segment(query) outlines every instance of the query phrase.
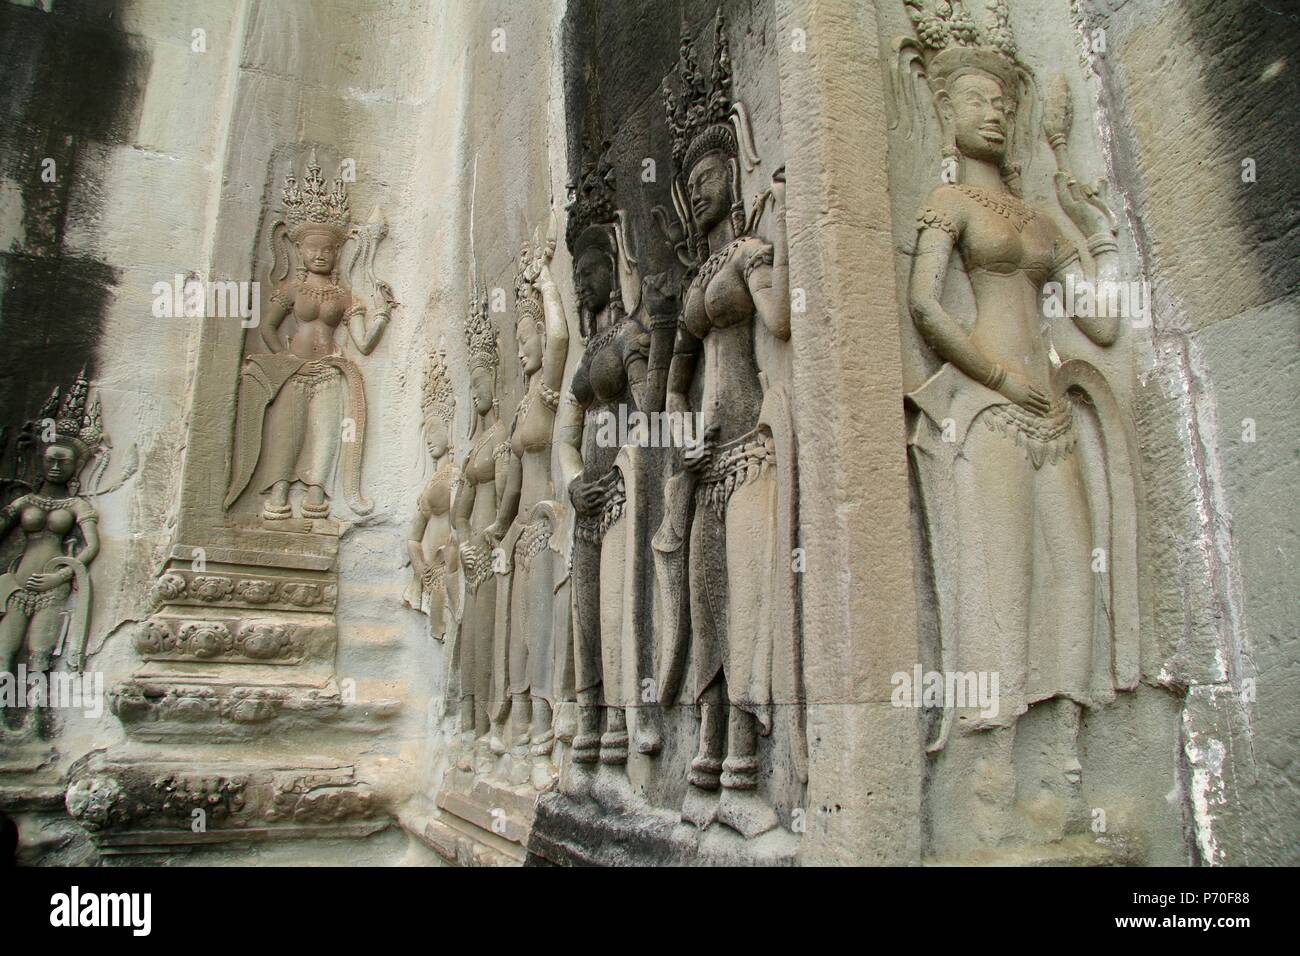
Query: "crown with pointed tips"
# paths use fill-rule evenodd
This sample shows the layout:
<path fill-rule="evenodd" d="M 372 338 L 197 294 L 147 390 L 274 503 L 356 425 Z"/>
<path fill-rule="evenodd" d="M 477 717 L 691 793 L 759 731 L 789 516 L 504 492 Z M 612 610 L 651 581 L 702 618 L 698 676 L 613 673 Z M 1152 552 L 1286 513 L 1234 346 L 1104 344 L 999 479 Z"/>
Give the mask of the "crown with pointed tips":
<path fill-rule="evenodd" d="M 449 429 L 453 423 L 455 402 L 453 388 L 445 361 L 445 353 L 440 346 L 433 351 L 425 370 L 422 385 L 422 409 L 425 420 L 436 415 Z"/>
<path fill-rule="evenodd" d="M 296 243 L 312 231 L 324 231 L 340 241 L 344 236 L 350 221 L 349 199 L 341 178 L 335 178 L 332 191 L 327 186 L 313 150 L 307 164 L 307 171 L 300 185 L 292 173 L 287 176 L 283 190 L 283 205 L 291 239 Z"/>
<path fill-rule="evenodd" d="M 581 248 L 591 241 L 603 239 L 608 244 L 608 227 L 616 220 L 616 199 L 614 167 L 609 157 L 610 143 L 589 138 L 584 141 L 581 164 L 577 179 L 569 185 L 572 197 L 567 209 L 566 242 L 575 259 Z M 590 232 L 593 226 L 599 228 Z"/>
<path fill-rule="evenodd" d="M 515 280 L 515 308 L 517 319 L 528 319 L 540 330 L 544 329 L 545 317 L 540 294 L 534 283 L 538 275 L 537 260 L 530 245 L 526 242 L 522 244 L 517 264 Z"/>
<path fill-rule="evenodd" d="M 936 89 L 942 89 L 948 80 L 967 70 L 981 70 L 999 79 L 1007 95 L 1018 96 L 1026 70 L 1019 60 L 1017 45 L 1010 26 L 1009 12 L 1005 0 L 985 0 L 983 14 L 977 18 L 968 11 L 963 0 L 904 0 L 917 35 L 920 53 L 929 80 Z"/>
<path fill-rule="evenodd" d="M 65 389 L 56 386 L 42 407 L 36 419 L 27 423 L 24 432 L 31 437 L 45 433 L 45 422 L 54 421 L 54 437 L 45 444 L 65 444 L 74 448 L 83 463 L 104 441 L 101 404 L 98 400 L 88 401 L 89 385 L 84 368 L 78 374 L 72 385 Z"/>
<path fill-rule="evenodd" d="M 490 317 L 486 290 L 475 279 L 470 307 L 465 328 L 465 333 L 468 352 L 470 369 L 483 368 L 495 370 L 499 361 L 496 329 Z"/>
<path fill-rule="evenodd" d="M 737 145 L 730 119 L 733 103 L 731 97 L 732 73 L 724 19 L 719 8 L 715 21 L 715 49 L 711 82 L 707 83 L 697 64 L 692 41 L 687 37 L 682 39 L 676 71 L 681 81 L 680 100 L 674 96 L 667 77 L 664 82 L 663 91 L 667 120 L 671 136 L 673 159 L 679 173 L 689 172 L 699 158 L 717 149 L 732 157 L 737 156 Z"/>

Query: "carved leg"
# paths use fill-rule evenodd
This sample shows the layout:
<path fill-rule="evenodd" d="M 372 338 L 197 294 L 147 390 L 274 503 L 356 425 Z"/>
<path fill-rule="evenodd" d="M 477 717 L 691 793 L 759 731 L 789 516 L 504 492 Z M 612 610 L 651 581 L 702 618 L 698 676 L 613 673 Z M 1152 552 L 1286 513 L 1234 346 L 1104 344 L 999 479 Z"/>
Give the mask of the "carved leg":
<path fill-rule="evenodd" d="M 56 607 L 48 607 L 37 611 L 32 618 L 28 633 L 30 650 L 28 664 L 29 674 L 41 674 L 45 681 L 46 697 L 34 711 L 32 716 L 37 735 L 43 738 L 51 737 L 55 730 L 55 705 L 57 701 L 49 699 L 50 688 L 49 681 L 53 653 L 60 629 L 62 611 Z"/>
<path fill-rule="evenodd" d="M 512 696 L 510 719 L 510 730 L 511 748 L 521 754 L 531 745 L 530 728 L 532 721 L 532 700 L 527 694 L 517 694 Z"/>
<path fill-rule="evenodd" d="M 580 711 L 579 716 L 579 731 L 573 741 L 573 760 L 581 764 L 593 764 L 599 759 L 600 737 L 600 709 L 597 703 L 599 686 L 578 693 Z"/>
<path fill-rule="evenodd" d="M 932 827 L 931 854 L 946 861 L 960 860 L 978 851 L 1007 846 L 1017 842 L 1016 785 L 1013 763 L 1016 728 L 1012 726 L 982 731 L 971 731 L 955 726 L 943 750 L 936 755 L 930 786 L 927 793 L 927 815 Z"/>
<path fill-rule="evenodd" d="M 717 794 L 722 766 L 722 756 L 725 743 L 726 723 L 725 684 L 720 676 L 704 693 L 700 702 L 700 740 L 698 754 L 692 761 L 688 775 L 689 787 L 684 801 L 681 815 L 683 820 L 701 828 L 706 827 L 717 818 Z"/>
<path fill-rule="evenodd" d="M 290 482 L 286 480 L 274 482 L 262 510 L 262 517 L 266 520 L 277 520 L 289 518 L 292 514 L 289 499 Z"/>
<path fill-rule="evenodd" d="M 320 519 L 329 518 L 329 503 L 323 487 L 316 485 L 308 485 L 301 507 L 303 518 Z"/>
<path fill-rule="evenodd" d="M 0 620 L 0 661 L 4 666 L 4 673 L 15 674 L 18 656 L 27 632 L 28 618 L 18 609 L 12 607 Z M 16 728 L 21 725 L 24 710 L 16 707 L 11 709 L 6 709 L 4 723 L 6 727 Z M 18 693 L 25 693 L 25 688 L 17 687 Z"/>
<path fill-rule="evenodd" d="M 728 755 L 723 764 L 721 783 L 723 790 L 718 809 L 718 821 L 748 838 L 752 838 L 779 826 L 779 820 L 773 808 L 757 790 L 758 770 L 757 745 L 757 721 L 753 714 L 733 705 L 730 709 L 728 736 Z"/>
<path fill-rule="evenodd" d="M 548 755 L 552 752 L 555 736 L 552 726 L 553 718 L 552 709 L 549 703 L 543 698 L 532 698 L 531 753 L 536 756 Z"/>
<path fill-rule="evenodd" d="M 1082 791 L 1082 766 L 1079 760 L 1078 747 L 1081 706 L 1067 698 L 1057 698 L 1037 704 L 1021 719 L 1017 745 L 1017 778 L 1021 788 L 1021 801 L 1033 830 L 1031 838 L 1043 842 L 1053 842 L 1068 834 L 1087 831 L 1089 818 Z"/>
<path fill-rule="evenodd" d="M 625 710 L 620 707 L 608 707 L 607 712 L 607 728 L 600 740 L 600 763 L 617 767 L 626 765 L 628 753 L 628 736 Z"/>

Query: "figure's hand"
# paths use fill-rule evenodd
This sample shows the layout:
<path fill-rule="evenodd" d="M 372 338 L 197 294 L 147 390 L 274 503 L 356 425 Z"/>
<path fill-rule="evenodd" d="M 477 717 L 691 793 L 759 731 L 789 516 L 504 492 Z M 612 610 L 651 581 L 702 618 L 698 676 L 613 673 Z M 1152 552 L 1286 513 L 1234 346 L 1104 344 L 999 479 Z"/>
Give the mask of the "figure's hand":
<path fill-rule="evenodd" d="M 504 525 L 498 520 L 488 527 L 483 532 L 483 538 L 489 549 L 493 549 L 498 546 L 508 531 L 508 527 Z"/>
<path fill-rule="evenodd" d="M 715 424 L 708 427 L 705 432 L 696 442 L 687 445 L 683 451 L 683 466 L 688 473 L 698 476 L 707 472 L 713 461 L 714 451 L 713 447 L 719 427 Z"/>
<path fill-rule="evenodd" d="M 670 283 L 669 273 L 661 273 L 647 277 L 643 284 L 642 300 L 645 304 L 649 314 L 656 317 L 677 314 L 677 296 Z"/>
<path fill-rule="evenodd" d="M 26 583 L 26 589 L 40 593 L 51 591 L 68 582 L 69 578 L 65 574 L 58 572 L 47 572 L 30 575 Z"/>
<path fill-rule="evenodd" d="M 1072 175 L 1059 170 L 1054 177 L 1058 201 L 1069 218 L 1087 238 L 1102 233 L 1110 235 L 1115 234 L 1115 220 L 1106 203 L 1107 184 L 1105 179 L 1099 179 L 1091 184 L 1079 183 Z"/>
<path fill-rule="evenodd" d="M 771 194 L 774 210 L 779 219 L 784 220 L 786 201 L 786 184 L 785 167 L 783 166 L 774 171 L 772 177 Z"/>
<path fill-rule="evenodd" d="M 1008 372 L 999 389 L 1000 393 L 1013 402 L 1038 415 L 1047 415 L 1051 407 L 1050 397 L 1040 388 L 1027 382 L 1021 377 Z"/>

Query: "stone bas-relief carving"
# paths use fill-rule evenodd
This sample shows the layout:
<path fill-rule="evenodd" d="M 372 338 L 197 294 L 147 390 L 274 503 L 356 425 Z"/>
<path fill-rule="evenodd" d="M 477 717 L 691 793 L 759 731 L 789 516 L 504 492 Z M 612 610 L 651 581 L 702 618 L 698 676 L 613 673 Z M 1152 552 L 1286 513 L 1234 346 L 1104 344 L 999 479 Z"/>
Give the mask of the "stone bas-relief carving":
<path fill-rule="evenodd" d="M 507 530 L 499 517 L 499 505 L 507 483 L 507 458 L 511 451 L 508 426 L 500 417 L 498 390 L 499 338 L 489 312 L 487 296 L 475 276 L 471 305 L 465 329 L 470 371 L 470 401 L 474 416 L 469 449 L 454 496 L 453 520 L 465 590 L 457 653 L 462 753 L 457 757 L 462 769 L 490 770 L 495 756 L 505 753 L 503 691 L 506 670 L 503 651 L 494 655 L 497 600 L 497 576 L 494 572 L 494 549 Z"/>
<path fill-rule="evenodd" d="M 1085 829 L 1078 744 L 1081 714 L 1137 684 L 1133 487 L 1125 434 L 1116 401 L 1103 375 L 1083 358 L 1061 363 L 1041 328 L 1040 296 L 1046 282 L 1107 281 L 1119 278 L 1114 222 L 1098 188 L 1079 183 L 1068 166 L 1069 100 L 1061 79 L 1048 101 L 1042 128 L 1058 160 L 1055 184 L 1058 202 L 1086 240 L 1088 266 L 1050 211 L 1033 207 L 1021 197 L 1018 152 L 1039 130 L 1027 129 L 1036 92 L 1011 34 L 1007 7 L 999 0 L 974 16 L 959 4 L 927 4 L 907 3 L 919 40 L 899 40 L 903 66 L 917 68 L 929 85 L 957 182 L 936 186 L 921 209 L 907 298 L 912 320 L 944 366 L 906 399 L 914 420 L 908 444 L 919 487 L 937 597 L 943 672 L 997 674 L 999 699 L 993 710 L 948 702 L 932 750 L 934 770 L 929 796 L 934 854 L 946 857 L 1035 839 L 1016 800 L 1034 800 L 1056 819 L 1056 836 Z M 969 331 L 940 304 L 950 259 L 955 252 L 969 277 L 977 312 Z M 1017 725 L 1032 708 L 1045 709 L 1051 731 L 1034 768 L 1014 768 Z M 1069 316 L 1098 350 L 1116 346 L 1121 318 L 1106 314 Z M 1094 416 L 1101 449 L 1085 458 L 1079 443 L 1080 418 Z M 1017 798 L 1016 774 L 1033 774 L 1039 792 Z M 1094 567 L 1100 553 L 1108 566 Z"/>
<path fill-rule="evenodd" d="M 605 145 L 588 143 L 574 187 L 565 238 L 574 262 L 574 279 L 584 351 L 558 415 L 558 459 L 574 514 L 572 551 L 573 651 L 579 726 L 572 742 L 571 791 L 581 795 L 600 783 L 595 795 L 605 803 L 622 807 L 632 796 L 625 770 L 629 744 L 628 714 L 635 713 L 636 751 L 652 755 L 660 749 L 659 731 L 649 707 L 639 707 L 643 652 L 650 637 L 646 614 L 628 599 L 647 566 L 643 503 L 635 495 L 638 467 L 623 456 L 618 442 L 602 443 L 596 423 L 600 417 L 657 410 L 662 397 L 651 394 L 647 360 L 651 343 L 639 271 L 628 249 L 617 206 L 613 169 Z M 592 773 L 597 763 L 606 769 L 603 776 Z"/>
<path fill-rule="evenodd" d="M 396 305 L 388 285 L 373 278 L 373 255 L 387 230 L 377 209 L 364 228 L 351 224 L 349 201 L 342 179 L 327 187 L 313 151 L 301 186 L 293 175 L 287 177 L 283 193 L 283 218 L 272 229 L 274 291 L 256 332 L 266 351 L 247 354 L 241 376 L 231 480 L 224 505 L 229 509 L 247 488 L 265 497 L 261 510 L 262 519 L 273 522 L 292 517 L 290 489 L 300 484 L 305 490 L 299 509 L 302 518 L 323 519 L 330 516 L 330 489 L 341 454 L 343 491 L 349 506 L 356 515 L 368 515 L 374 506 L 361 492 L 361 471 L 367 404 L 359 367 L 343 355 L 336 337 L 340 324 L 362 355 L 369 355 L 377 345 Z M 379 305 L 373 319 L 368 319 L 365 302 L 354 293 L 339 270 L 344 244 L 354 239 L 352 266 L 360 258 Z M 290 243 L 299 263 L 292 278 L 288 276 Z M 281 338 L 284 323 L 293 319 L 287 343 Z"/>
<path fill-rule="evenodd" d="M 783 341 L 790 336 L 788 277 L 783 215 L 784 172 L 773 174 L 772 186 L 747 217 L 741 195 L 740 164 L 756 164 L 743 105 L 731 101 L 731 75 L 724 20 L 718 14 L 712 82 L 706 90 L 689 41 L 682 41 L 680 102 L 666 86 L 665 97 L 673 143 L 674 197 L 696 265 L 684 298 L 668 385 L 669 410 L 686 410 L 692 377 L 702 375 L 703 440 L 683 456 L 682 470 L 668 480 L 664 521 L 653 542 L 666 600 L 689 606 L 689 634 L 683 632 L 681 615 L 669 616 L 658 673 L 661 699 L 671 703 L 679 692 L 701 710 L 699 751 L 691 765 L 683 818 L 703 828 L 715 820 L 751 838 L 779 825 L 778 816 L 759 790 L 758 735 L 770 733 L 773 720 L 789 717 L 802 726 L 797 591 L 792 564 L 795 528 L 793 428 L 785 389 L 758 365 L 753 337 L 764 333 Z M 757 223 L 769 201 L 774 211 L 771 243 L 756 234 Z M 802 730 L 795 730 L 796 751 L 802 748 Z M 692 682 L 684 684 L 689 655 Z"/>
<path fill-rule="evenodd" d="M 81 475 L 106 449 L 100 402 L 89 400 L 89 384 L 83 371 L 67 390 L 55 389 L 35 419 L 25 424 L 18 439 L 18 456 L 37 454 L 39 479 L 29 482 L 18 476 L 8 483 L 28 490 L 0 508 L 0 543 L 16 531 L 23 535 L 22 551 L 12 567 L 0 576 L 0 663 L 5 674 L 15 674 L 21 660 L 29 675 L 47 675 L 56 665 L 55 657 L 62 657 L 70 670 L 80 670 L 84 663 L 92 600 L 89 567 L 100 552 L 98 514 L 81 492 Z M 43 705 L 6 713 L 3 731 L 29 720 L 27 728 L 43 736 L 51 732 L 49 709 Z M 98 462 L 95 471 L 102 472 L 104 462 Z"/>
<path fill-rule="evenodd" d="M 455 411 L 455 400 L 443 353 L 440 349 L 433 354 L 422 384 L 422 412 L 425 446 L 435 470 L 417 497 L 416 511 L 407 540 L 407 551 L 411 564 L 413 578 L 404 598 L 406 605 L 430 616 L 434 638 L 444 640 L 448 627 L 447 614 L 455 616 L 455 607 L 449 607 L 449 600 L 455 592 L 454 578 L 460 566 L 452 525 L 452 495 L 457 479 L 454 451 L 451 438 Z"/>
<path fill-rule="evenodd" d="M 525 396 L 517 409 L 511 429 L 507 479 L 497 524 L 510 527 L 498 547 L 508 565 L 498 582 L 498 645 L 507 648 L 506 685 L 501 706 L 510 707 L 510 752 L 534 757 L 530 780 L 538 791 L 551 787 L 558 772 L 550 759 L 553 750 L 557 681 L 563 674 L 562 651 L 567 638 L 567 614 L 555 615 L 555 595 L 565 576 L 564 556 L 557 552 L 567 509 L 556 499 L 551 473 L 552 441 L 568 347 L 568 324 L 549 266 L 556 242 L 552 235 L 541 250 L 523 249 L 516 278 L 515 315 L 519 365 L 527 381 Z"/>

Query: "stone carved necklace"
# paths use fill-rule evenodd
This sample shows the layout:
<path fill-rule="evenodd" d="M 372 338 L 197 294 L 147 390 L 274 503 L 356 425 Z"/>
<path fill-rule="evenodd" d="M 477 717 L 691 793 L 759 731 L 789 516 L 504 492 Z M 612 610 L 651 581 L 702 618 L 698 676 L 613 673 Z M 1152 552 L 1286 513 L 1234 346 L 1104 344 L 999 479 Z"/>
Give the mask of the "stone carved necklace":
<path fill-rule="evenodd" d="M 995 192 L 983 188 L 965 184 L 959 184 L 955 187 L 964 195 L 972 199 L 1010 222 L 1018 232 L 1023 230 L 1024 226 L 1037 217 L 1033 209 L 1017 197 L 1009 193 Z"/>
<path fill-rule="evenodd" d="M 744 241 L 746 237 L 742 236 L 734 239 L 725 246 L 713 253 L 704 263 L 691 283 L 693 287 L 707 288 L 709 283 L 721 270 L 734 253 Z"/>
<path fill-rule="evenodd" d="M 34 494 L 27 496 L 27 503 L 47 512 L 60 509 L 70 509 L 76 501 L 77 497 L 55 498 L 51 498 Z"/>
<path fill-rule="evenodd" d="M 343 288 L 336 283 L 332 283 L 328 286 L 313 286 L 303 283 L 300 288 L 307 295 L 321 302 L 342 294 Z"/>

